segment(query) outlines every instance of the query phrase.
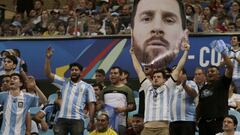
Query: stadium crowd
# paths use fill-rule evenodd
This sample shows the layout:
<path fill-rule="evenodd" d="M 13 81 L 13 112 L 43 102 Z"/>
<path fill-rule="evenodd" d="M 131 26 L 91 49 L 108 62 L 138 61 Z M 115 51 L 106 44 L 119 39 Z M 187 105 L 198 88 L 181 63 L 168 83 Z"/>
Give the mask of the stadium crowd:
<path fill-rule="evenodd" d="M 0 134 L 30 134 L 34 135 L 43 134 L 54 134 L 56 135 L 69 133 L 74 134 L 81 134 L 81 133 L 93 135 L 103 134 L 112 135 L 134 135 L 145 134 L 151 131 L 149 129 L 153 128 L 152 134 L 156 132 L 155 128 L 168 130 L 168 125 L 171 135 L 178 134 L 178 130 L 192 134 L 196 134 L 195 125 L 198 125 L 200 131 L 205 130 L 207 135 L 210 132 L 222 132 L 226 133 L 233 132 L 237 129 L 237 119 L 240 115 L 226 115 L 228 110 L 239 113 L 240 105 L 240 98 L 238 85 L 239 81 L 236 69 L 232 63 L 240 61 L 240 55 L 238 50 L 236 54 L 231 51 L 227 52 L 223 51 L 222 54 L 225 66 L 219 67 L 213 66 L 209 66 L 206 72 L 203 68 L 196 67 L 193 79 L 188 78 L 187 71 L 183 67 L 186 60 L 189 47 L 185 47 L 184 53 L 177 66 L 169 68 L 157 68 L 144 66 L 142 70 L 132 49 L 130 49 L 133 64 L 138 75 L 141 85 L 138 92 L 145 91 L 145 109 L 143 104 L 139 104 L 138 100 L 144 99 L 137 96 L 132 88 L 132 84 L 128 81 L 129 75 L 128 71 L 124 70 L 120 67 L 115 66 L 110 69 L 109 79 L 108 81 L 104 69 L 97 69 L 95 72 L 95 78 L 91 85 L 81 80 L 80 75 L 83 69 L 81 65 L 77 63 L 73 63 L 69 65 L 70 72 L 70 80 L 61 77 L 51 72 L 51 59 L 54 53 L 51 47 L 46 49 L 45 59 L 45 75 L 55 83 L 61 84 L 60 90 L 56 91 L 54 98 L 47 98 L 42 91 L 37 85 L 33 76 L 27 74 L 27 64 L 21 57 L 21 52 L 17 49 L 9 49 L 1 51 L 1 85 L 0 100 L 1 116 L 0 118 L 2 126 Z M 151 119 L 158 119 L 158 115 L 151 114 L 157 111 L 159 104 L 152 104 L 150 103 L 170 98 L 164 94 L 169 91 L 171 96 L 168 104 L 166 101 L 162 112 L 160 109 L 160 120 L 163 114 L 167 121 L 158 123 L 157 125 L 147 124 L 151 122 Z M 239 49 L 239 37 L 233 35 L 231 39 L 232 50 Z M 225 75 L 220 75 L 219 68 L 226 68 Z M 163 113 L 169 109 L 171 113 L 169 116 Z M 41 109 L 35 112 L 30 110 L 35 108 Z M 208 89 L 215 89 L 212 94 Z M 135 110 L 134 114 L 129 115 L 130 112 Z M 163 130 L 158 133 L 166 134 Z M 79 87 L 81 91 L 76 91 Z M 11 122 L 14 118 L 17 120 Z M 20 128 L 18 131 L 14 128 Z M 136 110 L 136 106 L 140 107 Z M 79 92 L 83 94 L 76 94 Z M 209 118 L 214 117 L 214 119 Z"/>
<path fill-rule="evenodd" d="M 54 56 L 53 47 L 46 48 L 44 70 L 47 77 L 55 84 L 59 84 L 53 99 L 47 98 L 37 84 L 35 78 L 28 73 L 27 63 L 21 58 L 21 52 L 17 49 L 9 49 L 1 51 L 0 72 L 1 79 L 0 96 L 0 135 L 10 134 L 11 135 L 34 135 L 43 134 L 49 131 L 49 134 L 62 135 L 71 134 L 100 135 L 104 134 L 111 135 L 151 135 L 152 133 L 167 135 L 169 131 L 171 135 L 194 135 L 198 126 L 200 135 L 229 134 L 240 134 L 235 130 L 237 129 L 240 106 L 240 94 L 239 71 L 240 55 L 239 36 L 234 35 L 231 38 L 229 50 L 219 49 L 215 49 L 221 53 L 223 61 L 219 67 L 212 65 L 208 67 L 206 71 L 202 68 L 196 67 L 193 78 L 188 77 L 187 69 L 183 68 L 188 56 L 190 46 L 186 38 L 181 42 L 183 51 L 182 56 L 176 66 L 158 68 L 147 65 L 141 66 L 132 47 L 129 51 L 132 61 L 133 66 L 137 73 L 140 86 L 137 90 L 132 89 L 132 85 L 129 81 L 129 72 L 122 67 L 114 66 L 110 68 L 109 77 L 106 77 L 105 69 L 97 69 L 95 72 L 95 78 L 91 84 L 81 79 L 81 74 L 84 69 L 79 63 L 69 63 L 70 78 L 61 77 L 52 72 L 51 67 L 51 61 Z M 86 0 L 81 0 L 77 1 L 71 0 L 64 4 L 62 8 L 57 6 L 53 9 L 45 9 L 44 4 L 42 0 L 35 0 L 32 9 L 26 9 L 16 0 L 17 12 L 12 20 L 3 20 L 1 23 L 1 36 L 46 36 L 50 37 L 67 35 L 78 36 L 89 36 L 123 34 L 130 34 L 131 26 L 132 1 L 122 0 L 113 1 L 100 0 L 96 1 Z M 193 0 L 185 0 L 185 12 L 187 20 L 187 28 L 192 32 L 237 32 L 240 27 L 239 2 L 228 0 L 224 1 L 218 0 L 207 1 Z M 227 115 L 229 110 L 238 113 L 238 117 L 231 115 Z M 212 46 L 213 50 L 216 44 L 223 44 L 220 40 Z M 142 92 L 145 93 L 139 99 L 137 95 Z M 224 74 L 220 75 L 220 68 L 224 69 Z M 30 110 L 35 108 L 41 109 L 34 112 Z M 136 113 L 130 115 L 131 111 L 136 111 Z M 156 32 L 152 34 L 160 34 Z M 57 3 L 61 2 L 56 0 Z"/>
<path fill-rule="evenodd" d="M 16 8 L 16 13 L 11 20 L 0 20 L 0 36 L 57 36 L 61 35 L 80 36 L 87 36 L 125 34 L 130 34 L 131 24 L 130 26 L 133 1 L 131 0 L 69 0 L 65 3 L 61 3 L 61 1 L 55 0 L 55 6 L 51 9 L 46 9 L 43 0 L 32 0 L 26 2 L 19 0 L 15 0 Z M 240 28 L 240 14 L 239 16 L 240 5 L 239 1 L 235 0 L 185 0 L 184 3 L 188 29 L 192 32 L 233 32 L 238 32 Z M 60 5 L 64 5 L 61 8 Z"/>

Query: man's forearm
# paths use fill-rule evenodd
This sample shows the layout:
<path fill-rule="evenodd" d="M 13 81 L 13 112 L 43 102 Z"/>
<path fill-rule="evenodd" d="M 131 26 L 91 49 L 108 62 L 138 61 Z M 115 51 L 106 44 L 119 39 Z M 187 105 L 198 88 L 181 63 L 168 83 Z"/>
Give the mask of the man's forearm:
<path fill-rule="evenodd" d="M 89 108 L 89 112 L 90 122 L 94 122 L 95 112 L 95 103 L 93 102 L 89 102 L 91 103 L 88 103 Z"/>

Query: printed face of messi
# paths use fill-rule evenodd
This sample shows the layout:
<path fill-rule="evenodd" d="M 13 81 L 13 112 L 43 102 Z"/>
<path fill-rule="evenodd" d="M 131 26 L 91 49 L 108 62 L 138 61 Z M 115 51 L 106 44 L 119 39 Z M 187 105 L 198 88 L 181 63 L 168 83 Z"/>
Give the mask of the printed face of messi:
<path fill-rule="evenodd" d="M 134 25 L 132 33 L 132 40 L 134 48 L 134 51 L 138 59 L 142 64 L 147 65 L 160 66 L 162 67 L 167 65 L 175 58 L 179 51 L 179 48 L 184 31 L 182 26 L 182 22 L 181 18 L 179 5 L 176 0 L 140 0 L 137 7 L 136 13 L 133 24 Z"/>

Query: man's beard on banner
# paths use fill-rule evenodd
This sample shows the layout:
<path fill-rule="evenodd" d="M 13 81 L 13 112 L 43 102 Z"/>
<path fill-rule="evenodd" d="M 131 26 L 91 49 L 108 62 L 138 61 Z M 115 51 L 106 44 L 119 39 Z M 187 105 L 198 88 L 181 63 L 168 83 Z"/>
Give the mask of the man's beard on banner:
<path fill-rule="evenodd" d="M 143 51 L 145 50 L 141 51 L 137 46 L 138 45 L 134 45 L 134 50 L 137 57 L 141 64 L 144 65 L 148 66 L 148 65 L 154 68 L 159 68 L 168 66 L 177 56 L 178 52 L 179 54 L 179 50 L 176 46 L 174 50 L 167 50 L 167 52 L 165 52 L 162 54 L 158 54 L 161 53 L 159 50 L 154 51 L 150 52 L 153 54 L 149 55 L 149 52 Z"/>

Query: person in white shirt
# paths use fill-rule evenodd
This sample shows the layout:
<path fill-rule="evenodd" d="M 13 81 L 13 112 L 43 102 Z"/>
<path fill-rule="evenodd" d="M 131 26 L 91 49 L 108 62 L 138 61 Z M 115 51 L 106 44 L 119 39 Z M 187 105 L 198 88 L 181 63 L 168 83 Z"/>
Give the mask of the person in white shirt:
<path fill-rule="evenodd" d="M 240 132 L 236 131 L 236 130 L 238 123 L 237 119 L 235 116 L 231 115 L 228 115 L 224 118 L 223 123 L 223 131 L 225 132 L 215 134 L 218 135 L 240 135 Z"/>

